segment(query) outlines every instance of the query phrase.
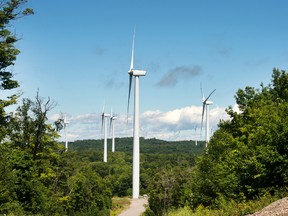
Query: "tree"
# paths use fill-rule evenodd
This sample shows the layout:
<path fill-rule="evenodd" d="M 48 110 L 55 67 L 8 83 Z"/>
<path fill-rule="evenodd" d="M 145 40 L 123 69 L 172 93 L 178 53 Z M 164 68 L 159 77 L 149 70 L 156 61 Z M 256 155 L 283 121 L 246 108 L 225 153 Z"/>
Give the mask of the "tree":
<path fill-rule="evenodd" d="M 45 99 L 40 97 L 38 91 L 34 101 L 27 98 L 23 99 L 23 105 L 17 108 L 16 112 L 11 119 L 10 135 L 10 139 L 15 145 L 27 150 L 32 154 L 34 162 L 42 157 L 52 149 L 58 149 L 56 139 L 58 135 L 55 130 L 51 125 L 46 123 L 47 119 L 48 121 L 47 114 L 48 112 L 55 107 L 55 103 L 51 101 L 49 97 L 45 102 Z"/>
<path fill-rule="evenodd" d="M 33 14 L 33 10 L 28 8 L 24 9 L 20 8 L 26 3 L 26 0 L 2 0 L 0 3 L 0 90 L 10 90 L 19 87 L 19 83 L 15 80 L 13 80 L 13 75 L 11 66 L 15 64 L 16 57 L 21 52 L 15 47 L 15 43 L 19 40 L 11 31 L 12 22 L 17 19 L 30 14 Z M 17 95 L 14 94 L 5 98 L 0 98 L 0 141 L 4 139 L 7 133 L 6 129 L 8 117 L 7 116 L 5 110 L 6 107 L 16 103 Z"/>
<path fill-rule="evenodd" d="M 47 113 L 54 107 L 54 103 L 49 100 L 42 99 L 37 92 L 37 94 L 34 101 L 27 99 L 23 99 L 23 105 L 18 107 L 15 113 L 10 118 L 8 127 L 9 137 L 7 137 L 5 146 L 10 150 L 10 155 L 7 163 L 9 164 L 7 172 L 10 172 L 14 174 L 13 196 L 22 207 L 25 212 L 34 214 L 39 213 L 43 213 L 49 209 L 49 203 L 55 203 L 54 197 L 52 196 L 52 187 L 56 174 L 61 152 L 65 150 L 59 146 L 56 140 L 58 135 L 49 123 L 47 125 Z"/>
<path fill-rule="evenodd" d="M 15 48 L 15 44 L 19 39 L 11 32 L 12 22 L 17 19 L 30 14 L 33 14 L 33 10 L 29 9 L 30 8 L 24 9 L 21 7 L 25 4 L 26 0 L 2 0 L 0 3 L 0 91 L 9 90 L 19 87 L 19 83 L 13 79 L 12 66 L 15 64 L 16 56 L 21 52 Z M 15 199 L 16 196 L 14 188 L 15 189 L 16 176 L 14 172 L 10 172 L 13 168 L 11 162 L 10 164 L 11 155 L 13 155 L 14 149 L 11 149 L 5 138 L 8 138 L 9 132 L 10 116 L 6 114 L 5 108 L 17 102 L 18 95 L 13 94 L 5 98 L 1 93 L 0 100 L 0 150 L 1 154 L 0 159 L 0 205 L 0 213 L 6 213 L 10 209 L 14 210 L 14 212 L 22 213 L 22 208 L 19 203 Z"/>
<path fill-rule="evenodd" d="M 0 201 L 0 214 L 6 214 L 11 211 L 12 211 L 19 214 L 23 213 L 21 205 L 17 200 L 17 196 L 15 192 L 17 179 L 17 176 L 15 172 L 12 172 L 13 168 L 12 169 L 11 156 L 14 154 L 13 149 L 9 148 L 10 147 L 5 144 L 1 144 L 0 147 Z"/>
<path fill-rule="evenodd" d="M 186 203 L 186 199 L 190 196 L 191 192 L 191 186 L 190 182 L 191 176 L 191 169 L 189 168 L 184 169 L 179 167 L 164 169 L 155 174 L 148 187 L 149 191 L 149 208 L 153 211 L 155 215 L 167 215 L 168 211 L 175 208 L 183 207 Z"/>
<path fill-rule="evenodd" d="M 71 209 L 68 210 L 68 213 L 78 212 L 87 215 L 96 215 L 102 216 L 109 215 L 111 205 L 111 201 L 112 193 L 106 180 L 101 178 L 97 173 L 93 171 L 93 168 L 90 163 L 89 165 L 84 166 L 76 173 L 68 179 L 69 190 L 69 196 L 71 200 Z"/>
<path fill-rule="evenodd" d="M 215 132 L 208 146 L 208 153 L 198 159 L 194 171 L 192 189 L 192 200 L 191 205 L 195 207 L 200 204 L 207 206 L 211 205 L 215 207 L 224 200 L 232 200 L 240 201 L 253 199 L 266 193 L 272 193 L 288 186 L 288 179 L 287 175 L 288 169 L 288 128 L 287 123 L 288 119 L 287 115 L 288 109 L 288 74 L 284 71 L 280 71 L 274 68 L 272 76 L 272 83 L 267 86 L 261 84 L 259 90 L 252 87 L 247 87 L 243 90 L 239 89 L 234 97 L 241 112 L 234 112 L 230 106 L 226 111 L 230 116 L 230 120 L 219 122 L 219 130 Z"/>

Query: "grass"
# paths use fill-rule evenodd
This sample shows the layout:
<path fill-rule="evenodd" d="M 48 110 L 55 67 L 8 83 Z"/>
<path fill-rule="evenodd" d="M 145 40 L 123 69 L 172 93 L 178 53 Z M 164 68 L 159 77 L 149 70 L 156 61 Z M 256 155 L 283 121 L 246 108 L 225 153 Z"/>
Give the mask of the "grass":
<path fill-rule="evenodd" d="M 181 208 L 176 210 L 173 210 L 169 212 L 168 216 L 222 216 L 242 216 L 253 213 L 260 210 L 275 201 L 281 198 L 283 198 L 283 196 L 276 196 L 266 195 L 256 200 L 244 202 L 242 203 L 237 203 L 234 201 L 228 201 L 220 205 L 218 209 L 214 209 L 206 208 L 200 205 L 196 209 L 192 210 L 188 207 Z"/>
<path fill-rule="evenodd" d="M 118 197 L 113 197 L 112 200 L 112 207 L 110 212 L 110 216 L 115 216 L 119 215 L 122 211 L 128 207 L 129 207 L 130 203 L 130 199 L 127 197 L 122 198 Z"/>

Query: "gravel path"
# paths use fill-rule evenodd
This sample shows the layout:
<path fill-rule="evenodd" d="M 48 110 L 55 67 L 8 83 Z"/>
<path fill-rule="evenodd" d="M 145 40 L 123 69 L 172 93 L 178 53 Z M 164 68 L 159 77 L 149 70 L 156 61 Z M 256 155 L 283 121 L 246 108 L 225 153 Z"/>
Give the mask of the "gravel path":
<path fill-rule="evenodd" d="M 131 201 L 130 207 L 120 213 L 119 216 L 140 216 L 145 210 L 145 206 L 143 206 L 148 204 L 148 200 L 144 198 L 139 198 L 141 199 L 133 199 L 129 200 Z"/>
<path fill-rule="evenodd" d="M 274 202 L 261 210 L 253 214 L 245 215 L 248 216 L 288 216 L 288 197 L 287 197 Z M 129 207 L 120 214 L 119 216 L 140 216 L 145 210 L 145 205 L 149 204 L 148 203 L 148 200 L 144 198 L 140 198 L 142 199 L 130 199 L 131 203 Z"/>
<path fill-rule="evenodd" d="M 288 214 L 288 197 L 281 199 L 275 202 L 274 202 L 261 210 L 253 214 L 247 215 L 248 216 L 287 216 Z"/>

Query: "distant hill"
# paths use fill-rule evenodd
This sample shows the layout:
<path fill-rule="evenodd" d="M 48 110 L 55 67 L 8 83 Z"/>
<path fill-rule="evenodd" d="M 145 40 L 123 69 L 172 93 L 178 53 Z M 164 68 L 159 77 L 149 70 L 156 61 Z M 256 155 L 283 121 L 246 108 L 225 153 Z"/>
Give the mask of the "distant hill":
<path fill-rule="evenodd" d="M 205 146 L 205 141 L 198 141 L 195 147 L 195 141 L 191 140 L 179 141 L 166 141 L 153 138 L 151 139 L 146 139 L 142 137 L 140 139 L 140 152 L 146 154 L 200 154 L 204 152 Z M 69 142 L 69 149 L 79 151 L 85 151 L 89 149 L 99 150 L 103 150 L 103 139 L 98 140 L 94 140 L 90 139 L 91 140 L 78 140 L 73 142 Z M 121 152 L 132 153 L 133 149 L 133 137 L 126 137 L 124 138 L 115 138 L 115 151 Z M 111 139 L 108 139 L 107 145 L 108 147 L 108 151 L 111 151 L 112 148 Z"/>

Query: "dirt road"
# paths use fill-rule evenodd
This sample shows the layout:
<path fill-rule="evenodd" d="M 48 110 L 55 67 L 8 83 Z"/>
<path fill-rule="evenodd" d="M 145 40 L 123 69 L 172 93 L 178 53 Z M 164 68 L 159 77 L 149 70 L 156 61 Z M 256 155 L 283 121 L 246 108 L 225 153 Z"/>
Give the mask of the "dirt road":
<path fill-rule="evenodd" d="M 141 199 L 131 199 L 131 203 L 129 207 L 130 208 L 128 208 L 119 214 L 119 216 L 140 216 L 145 210 L 145 206 L 143 206 L 148 204 L 148 200 L 144 198 L 139 198 Z"/>
<path fill-rule="evenodd" d="M 248 216 L 287 216 L 288 214 L 288 197 L 281 199 L 274 202 L 269 205 L 261 210 L 253 214 L 245 215 Z"/>

